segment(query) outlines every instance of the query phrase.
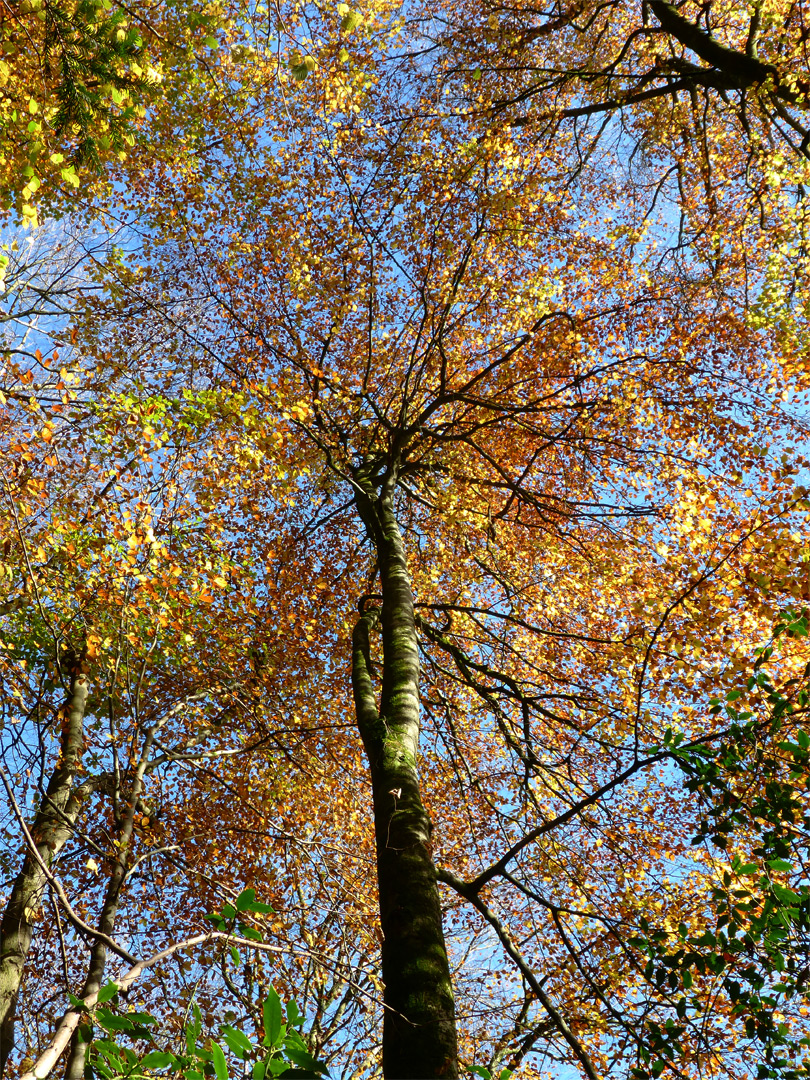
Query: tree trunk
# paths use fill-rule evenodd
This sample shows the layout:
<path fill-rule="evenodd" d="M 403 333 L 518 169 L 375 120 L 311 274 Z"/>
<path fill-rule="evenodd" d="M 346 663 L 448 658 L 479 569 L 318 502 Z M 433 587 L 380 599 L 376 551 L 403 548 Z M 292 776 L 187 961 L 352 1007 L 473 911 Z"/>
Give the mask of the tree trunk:
<path fill-rule="evenodd" d="M 64 707 L 65 719 L 62 733 L 59 758 L 31 828 L 39 859 L 27 850 L 20 872 L 14 883 L 0 926 L 0 1077 L 4 1074 L 7 1060 L 14 1046 L 16 1004 L 26 959 L 32 940 L 32 923 L 41 904 L 46 884 L 46 878 L 41 863 L 49 868 L 58 852 L 72 834 L 81 803 L 73 789 L 73 782 L 80 765 L 83 748 L 83 723 L 88 691 L 87 677 L 78 672 L 72 676 L 69 697 Z"/>
<path fill-rule="evenodd" d="M 132 784 L 126 813 L 121 821 L 117 843 L 118 854 L 111 871 L 97 929 L 109 938 L 113 936 L 129 859 L 129 852 L 139 800 L 143 790 L 143 782 L 154 740 L 155 728 L 151 727 L 147 732 L 144 745 Z M 86 979 L 78 996 L 85 999 L 99 992 L 103 983 L 107 954 L 107 948 L 103 940 L 97 939 L 92 946 Z M 64 1075 L 65 1080 L 81 1080 L 85 1073 L 88 1047 L 77 1028 L 72 1038 Z"/>
<path fill-rule="evenodd" d="M 421 799 L 417 768 L 420 728 L 418 648 L 411 587 L 400 533 L 393 509 L 393 484 L 389 482 L 379 497 L 358 495 L 358 507 L 378 554 L 383 597 L 381 611 L 362 612 L 353 634 L 353 687 L 358 725 L 369 761 L 373 795 L 382 938 L 382 972 L 384 984 L 383 1071 L 386 1080 L 410 1080 L 457 1076 L 457 1047 L 453 996 L 430 839 L 431 824 Z M 382 632 L 384 670 L 378 711 L 369 662 L 369 630 L 379 621 Z"/>

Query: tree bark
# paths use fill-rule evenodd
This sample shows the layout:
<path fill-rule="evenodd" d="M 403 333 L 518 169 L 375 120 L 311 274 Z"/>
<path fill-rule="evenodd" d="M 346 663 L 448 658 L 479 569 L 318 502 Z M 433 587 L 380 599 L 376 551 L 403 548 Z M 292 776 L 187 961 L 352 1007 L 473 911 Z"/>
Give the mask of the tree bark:
<path fill-rule="evenodd" d="M 70 837 L 81 806 L 81 800 L 73 789 L 73 783 L 81 763 L 84 736 L 83 723 L 88 691 L 87 677 L 78 672 L 72 676 L 69 697 L 64 707 L 65 717 L 60 746 L 60 756 L 36 815 L 31 830 L 41 862 L 50 867 L 58 852 Z M 7 1061 L 14 1045 L 16 1005 L 26 960 L 32 942 L 32 925 L 44 894 L 46 879 L 39 861 L 29 850 L 13 886 L 0 926 L 0 1076 L 4 1075 Z"/>
<path fill-rule="evenodd" d="M 139 800 L 143 791 L 143 783 L 154 739 L 155 727 L 148 730 L 129 796 L 129 802 L 119 831 L 117 846 L 118 853 L 111 871 L 98 925 L 99 931 L 109 937 L 113 936 L 129 859 L 129 852 Z M 107 948 L 103 940 L 99 938 L 93 943 L 87 975 L 79 997 L 86 999 L 98 994 L 102 987 L 107 957 Z M 80 1080 L 84 1076 L 87 1059 L 88 1044 L 84 1042 L 77 1028 L 73 1036 L 64 1075 L 65 1080 Z"/>
<path fill-rule="evenodd" d="M 421 798 L 417 767 L 420 727 L 418 646 L 411 587 L 402 540 L 393 507 L 393 481 L 388 481 L 381 494 L 358 495 L 358 509 L 377 551 L 383 596 L 381 611 L 361 611 L 353 636 L 353 688 L 358 725 L 369 762 L 373 796 L 382 939 L 382 972 L 384 984 L 383 1073 L 386 1080 L 409 1080 L 457 1076 L 457 1045 L 453 994 L 442 925 L 441 909 L 431 846 L 431 824 Z M 369 632 L 378 622 L 382 631 L 383 676 L 378 710 L 370 668 Z"/>

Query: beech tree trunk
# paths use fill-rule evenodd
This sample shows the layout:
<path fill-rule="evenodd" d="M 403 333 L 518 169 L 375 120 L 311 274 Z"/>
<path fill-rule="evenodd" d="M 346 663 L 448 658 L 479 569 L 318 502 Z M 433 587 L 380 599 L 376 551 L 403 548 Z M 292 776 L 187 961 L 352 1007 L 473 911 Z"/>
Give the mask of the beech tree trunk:
<path fill-rule="evenodd" d="M 69 697 L 64 707 L 65 716 L 61 739 L 60 756 L 30 830 L 39 858 L 30 851 L 26 852 L 20 872 L 15 881 L 0 924 L 0 1076 L 4 1075 L 7 1060 L 14 1046 L 16 1005 L 26 960 L 32 942 L 32 923 L 42 902 L 46 886 L 46 878 L 43 865 L 49 869 L 58 852 L 70 837 L 81 806 L 81 799 L 72 786 L 81 762 L 84 735 L 83 724 L 88 691 L 87 678 L 83 673 L 72 674 Z"/>
<path fill-rule="evenodd" d="M 420 728 L 418 647 L 411 586 L 400 532 L 393 509 L 393 480 L 388 480 L 381 494 L 358 495 L 358 508 L 377 551 L 382 589 L 381 610 L 362 610 L 353 635 L 353 688 L 358 725 L 369 762 L 373 796 L 382 939 L 382 973 L 384 984 L 383 1073 L 386 1080 L 420 1080 L 458 1076 L 454 1003 L 431 842 L 431 824 L 421 798 L 417 768 Z M 369 632 L 378 623 L 382 632 L 383 674 L 378 708 L 370 669 Z"/>

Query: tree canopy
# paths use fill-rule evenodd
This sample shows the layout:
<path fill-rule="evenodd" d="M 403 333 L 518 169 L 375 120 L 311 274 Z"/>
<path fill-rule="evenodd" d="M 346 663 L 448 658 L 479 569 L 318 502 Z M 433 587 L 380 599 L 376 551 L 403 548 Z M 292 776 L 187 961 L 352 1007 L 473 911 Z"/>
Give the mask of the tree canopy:
<path fill-rule="evenodd" d="M 26 1077 L 243 1075 L 440 1076 L 799 1077 L 808 1069 L 807 691 L 808 541 L 805 37 L 798 4 L 515 4 L 370 4 L 184 7 L 29 8 L 2 30 L 18 51 L 30 19 L 42 51 L 15 71 L 9 110 L 46 79 L 48 139 L 67 139 L 76 167 L 20 189 L 20 161 L 39 162 L 44 129 L 19 128 L 4 182 L 11 211 L 43 224 L 7 238 L 2 391 L 2 760 L 5 903 L 0 930 L 0 1065 Z M 54 67 L 63 18 L 72 59 Z"/>

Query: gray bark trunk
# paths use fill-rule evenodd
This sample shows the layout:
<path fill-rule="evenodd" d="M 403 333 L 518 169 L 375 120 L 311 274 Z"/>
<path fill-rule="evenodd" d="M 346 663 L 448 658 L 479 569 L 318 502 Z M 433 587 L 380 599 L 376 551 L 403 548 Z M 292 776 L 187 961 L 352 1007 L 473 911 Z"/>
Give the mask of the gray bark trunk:
<path fill-rule="evenodd" d="M 130 849 L 138 803 L 143 791 L 143 781 L 154 739 L 155 728 L 150 728 L 147 733 L 141 757 L 135 773 L 126 813 L 121 824 L 118 839 L 118 854 L 111 872 L 97 928 L 110 939 L 113 935 L 123 887 L 125 881 Z M 108 949 L 102 940 L 97 939 L 92 947 L 87 975 L 79 995 L 83 1000 L 99 992 L 103 983 Z M 81 1080 L 85 1072 L 88 1047 L 77 1030 L 72 1038 L 64 1076 L 66 1080 Z"/>
<path fill-rule="evenodd" d="M 39 859 L 30 851 L 26 852 L 21 870 L 15 881 L 0 924 L 0 1076 L 4 1075 L 8 1058 L 14 1046 L 16 1006 L 26 959 L 32 942 L 32 923 L 41 904 L 46 886 L 46 879 L 41 863 L 50 868 L 58 852 L 70 837 L 81 806 L 81 799 L 76 797 L 73 784 L 81 763 L 84 736 L 83 723 L 88 691 L 87 677 L 81 673 L 72 677 L 69 696 L 65 706 L 65 719 L 60 748 L 60 755 L 30 831 L 35 843 Z"/>

